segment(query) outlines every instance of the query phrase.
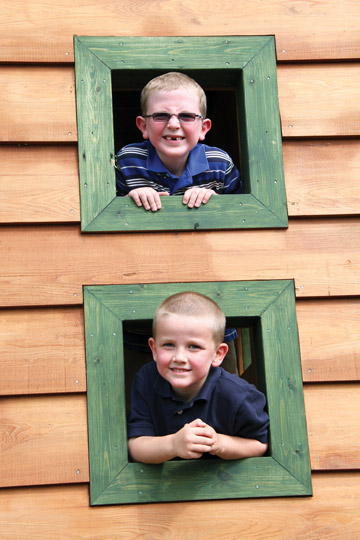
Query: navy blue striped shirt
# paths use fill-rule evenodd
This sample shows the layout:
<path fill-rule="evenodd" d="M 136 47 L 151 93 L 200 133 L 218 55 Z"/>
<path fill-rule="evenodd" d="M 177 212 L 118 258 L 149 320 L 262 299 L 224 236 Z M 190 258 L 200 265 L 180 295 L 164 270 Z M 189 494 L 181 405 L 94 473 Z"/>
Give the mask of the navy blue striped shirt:
<path fill-rule="evenodd" d="M 186 168 L 180 178 L 170 173 L 164 166 L 151 142 L 147 140 L 140 143 L 136 143 L 125 146 L 115 156 L 116 178 L 118 195 L 125 195 L 134 189 L 142 187 L 150 187 L 159 192 L 165 191 L 172 195 L 182 195 L 188 189 L 192 187 L 200 187 L 210 189 L 219 194 L 242 193 L 242 187 L 239 172 L 226 152 L 218 148 L 198 143 L 190 152 Z"/>

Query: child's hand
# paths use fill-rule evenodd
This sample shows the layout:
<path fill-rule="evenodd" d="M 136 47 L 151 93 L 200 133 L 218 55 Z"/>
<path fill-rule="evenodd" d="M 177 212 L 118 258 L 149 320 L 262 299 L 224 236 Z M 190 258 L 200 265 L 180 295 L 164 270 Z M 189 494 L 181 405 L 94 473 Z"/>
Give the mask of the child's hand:
<path fill-rule="evenodd" d="M 207 426 L 201 419 L 197 419 L 188 424 L 185 424 L 183 428 L 178 431 L 174 436 L 174 453 L 179 457 L 186 459 L 197 459 L 201 457 L 204 452 L 209 452 L 213 443 L 211 438 L 209 438 L 210 426 Z"/>
<path fill-rule="evenodd" d="M 187 190 L 184 195 L 183 200 L 183 204 L 187 204 L 188 208 L 198 207 L 202 204 L 206 204 L 212 195 L 218 195 L 214 191 L 210 189 L 194 187 Z"/>
<path fill-rule="evenodd" d="M 150 209 L 154 212 L 161 209 L 161 205 L 160 196 L 167 196 L 170 194 L 166 192 L 158 192 L 152 188 L 148 187 L 142 187 L 130 191 L 128 195 L 132 198 L 137 206 L 144 206 L 145 210 L 150 210 Z"/>

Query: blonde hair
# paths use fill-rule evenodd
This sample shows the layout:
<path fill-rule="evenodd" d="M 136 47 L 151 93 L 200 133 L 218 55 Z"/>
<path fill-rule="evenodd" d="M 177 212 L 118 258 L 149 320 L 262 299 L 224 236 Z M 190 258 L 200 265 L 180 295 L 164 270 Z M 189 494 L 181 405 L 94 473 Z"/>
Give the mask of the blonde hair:
<path fill-rule="evenodd" d="M 225 315 L 217 304 L 211 299 L 199 293 L 190 291 L 177 293 L 164 300 L 156 309 L 153 320 L 153 337 L 156 338 L 156 328 L 159 318 L 165 315 L 172 314 L 204 318 L 209 319 L 209 325 L 213 335 L 214 342 L 217 345 L 223 342 L 226 322 Z"/>
<path fill-rule="evenodd" d="M 194 92 L 199 97 L 199 109 L 202 116 L 206 117 L 207 107 L 207 102 L 205 93 L 201 86 L 192 78 L 183 73 L 177 72 L 169 72 L 154 78 L 148 82 L 142 91 L 140 100 L 142 115 L 147 114 L 147 107 L 150 94 L 155 91 L 169 91 L 184 88 Z"/>

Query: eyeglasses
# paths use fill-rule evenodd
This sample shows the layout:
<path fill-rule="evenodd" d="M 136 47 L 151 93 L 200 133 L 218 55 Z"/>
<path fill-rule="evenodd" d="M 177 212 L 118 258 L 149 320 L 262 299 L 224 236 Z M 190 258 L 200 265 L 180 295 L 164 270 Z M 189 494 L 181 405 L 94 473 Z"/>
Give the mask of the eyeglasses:
<path fill-rule="evenodd" d="M 161 123 L 168 123 L 172 116 L 176 116 L 180 123 L 190 123 L 194 122 L 198 118 L 203 119 L 206 117 L 193 113 L 185 113 L 173 114 L 162 112 L 155 113 L 148 115 L 143 115 L 144 118 L 152 118 L 154 122 Z"/>

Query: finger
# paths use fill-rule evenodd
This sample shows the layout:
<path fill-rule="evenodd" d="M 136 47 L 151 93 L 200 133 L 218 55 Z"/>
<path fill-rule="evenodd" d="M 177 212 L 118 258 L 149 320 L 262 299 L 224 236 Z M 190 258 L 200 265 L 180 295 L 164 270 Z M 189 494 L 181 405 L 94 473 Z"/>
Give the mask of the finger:
<path fill-rule="evenodd" d="M 206 191 L 203 198 L 202 203 L 205 204 L 206 204 L 211 197 L 216 193 L 211 190 L 206 190 Z"/>
<path fill-rule="evenodd" d="M 158 195 L 161 196 L 169 196 L 169 193 L 167 192 L 158 192 Z"/>
<path fill-rule="evenodd" d="M 187 193 L 187 200 L 186 198 L 188 208 L 192 208 L 194 206 L 198 196 L 198 191 L 192 190 L 188 190 L 185 195 L 186 195 Z M 185 198 L 185 196 L 184 195 L 184 200 Z M 186 204 L 186 202 L 183 203 Z"/>
<path fill-rule="evenodd" d="M 144 192 L 140 192 L 139 197 L 141 202 L 140 206 L 143 205 L 146 210 L 149 210 L 151 207 L 151 200 L 149 196 L 149 195 Z"/>

